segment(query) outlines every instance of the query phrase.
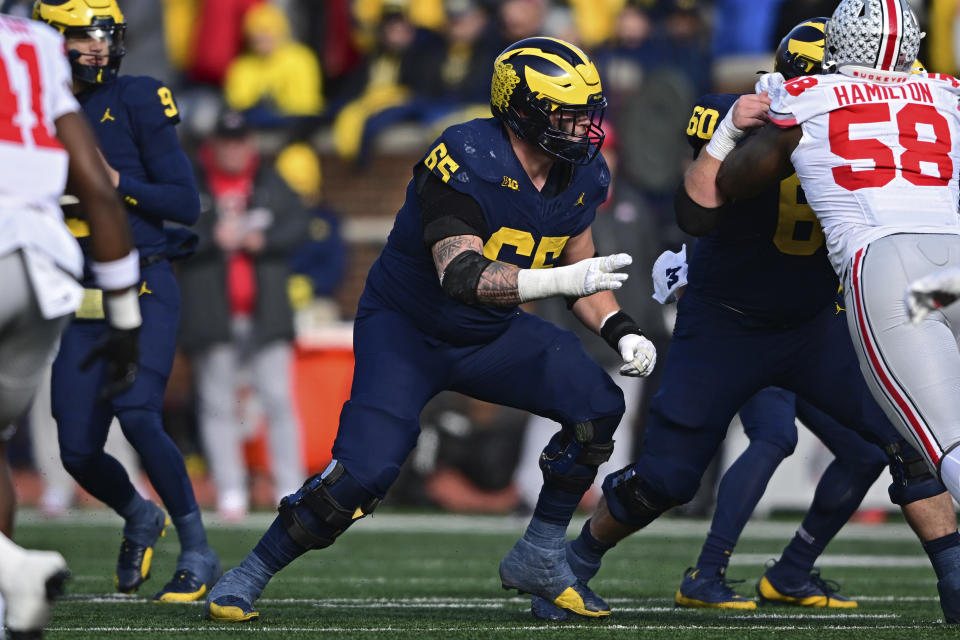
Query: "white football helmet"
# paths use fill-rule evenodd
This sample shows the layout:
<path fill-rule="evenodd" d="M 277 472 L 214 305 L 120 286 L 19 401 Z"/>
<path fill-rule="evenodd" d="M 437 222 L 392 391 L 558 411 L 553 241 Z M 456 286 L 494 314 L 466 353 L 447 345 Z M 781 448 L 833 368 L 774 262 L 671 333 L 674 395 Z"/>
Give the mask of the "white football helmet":
<path fill-rule="evenodd" d="M 920 29 L 916 17 L 906 0 L 842 0 L 826 26 L 825 41 L 824 70 L 836 69 L 842 71 L 844 66 L 849 66 L 888 72 L 909 72 L 918 53 L 920 41 L 925 35 Z"/>

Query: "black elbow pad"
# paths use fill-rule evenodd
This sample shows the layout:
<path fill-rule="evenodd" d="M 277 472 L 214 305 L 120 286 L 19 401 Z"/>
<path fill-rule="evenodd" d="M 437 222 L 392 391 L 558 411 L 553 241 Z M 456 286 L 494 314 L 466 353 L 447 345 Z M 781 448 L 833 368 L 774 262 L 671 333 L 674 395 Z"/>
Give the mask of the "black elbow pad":
<path fill-rule="evenodd" d="M 469 304 L 477 304 L 477 289 L 482 273 L 493 262 L 476 251 L 468 250 L 457 255 L 447 266 L 441 279 L 441 285 L 444 292 L 455 300 Z"/>
<path fill-rule="evenodd" d="M 714 208 L 704 207 L 692 200 L 686 190 L 685 186 L 682 182 L 676 191 L 675 200 L 675 213 L 678 225 L 684 232 L 694 236 L 701 236 L 709 234 L 720 224 L 721 211 L 725 209 L 723 205 Z"/>

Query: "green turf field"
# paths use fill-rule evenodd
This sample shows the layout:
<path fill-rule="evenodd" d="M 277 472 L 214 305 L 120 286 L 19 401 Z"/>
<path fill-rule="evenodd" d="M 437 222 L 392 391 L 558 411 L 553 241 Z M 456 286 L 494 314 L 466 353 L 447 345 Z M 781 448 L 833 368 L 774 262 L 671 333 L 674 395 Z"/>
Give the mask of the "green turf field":
<path fill-rule="evenodd" d="M 58 603 L 47 638 L 215 638 L 251 634 L 272 638 L 300 637 L 535 638 L 770 638 L 915 638 L 955 637 L 960 630 L 942 625 L 934 574 L 919 546 L 905 525 L 849 526 L 829 548 L 821 563 L 824 576 L 841 582 L 845 594 L 860 597 L 860 609 L 839 611 L 764 607 L 746 614 L 674 609 L 672 597 L 684 569 L 694 561 L 708 522 L 665 518 L 613 550 L 592 586 L 613 605 L 614 615 L 602 620 L 548 626 L 531 618 L 528 601 L 500 589 L 496 566 L 522 530 L 522 519 L 451 516 L 414 516 L 380 513 L 359 524 L 330 549 L 308 554 L 275 578 L 260 601 L 261 620 L 243 625 L 219 625 L 204 620 L 201 605 L 158 605 L 148 599 L 172 574 L 177 546 L 173 531 L 161 541 L 154 561 L 153 574 L 138 597 L 113 594 L 113 565 L 119 542 L 119 520 L 100 511 L 51 523 L 27 513 L 18 521 L 17 540 L 25 546 L 56 549 L 65 554 L 73 574 L 66 598 Z M 749 596 L 767 558 L 776 556 L 792 534 L 797 522 L 757 522 L 749 524 L 728 575 L 748 580 L 738 590 Z M 266 514 L 245 527 L 219 525 L 209 517 L 211 540 L 227 567 L 235 565 L 256 542 L 270 518 Z"/>

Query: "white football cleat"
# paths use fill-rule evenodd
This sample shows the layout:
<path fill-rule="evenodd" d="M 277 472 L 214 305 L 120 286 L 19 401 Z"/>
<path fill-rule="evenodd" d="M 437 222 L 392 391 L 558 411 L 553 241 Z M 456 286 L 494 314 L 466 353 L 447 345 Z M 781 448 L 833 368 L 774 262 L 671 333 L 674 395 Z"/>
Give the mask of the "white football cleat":
<path fill-rule="evenodd" d="M 38 637 L 49 620 L 53 600 L 63 594 L 64 585 L 69 576 L 65 560 L 60 553 L 51 551 L 36 551 L 19 549 L 19 553 L 6 553 L 0 568 L 0 591 L 5 599 L 6 611 L 6 625 L 11 639 L 19 637 Z"/>

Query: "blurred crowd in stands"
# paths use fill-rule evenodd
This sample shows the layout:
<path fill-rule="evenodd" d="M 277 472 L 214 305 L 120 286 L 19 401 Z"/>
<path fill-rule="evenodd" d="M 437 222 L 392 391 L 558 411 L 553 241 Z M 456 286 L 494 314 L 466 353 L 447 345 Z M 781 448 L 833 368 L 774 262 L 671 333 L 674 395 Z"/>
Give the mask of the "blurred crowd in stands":
<path fill-rule="evenodd" d="M 627 251 L 635 257 L 631 283 L 619 297 L 664 355 L 670 332 L 669 311 L 650 299 L 649 269 L 660 250 L 689 242 L 673 223 L 672 198 L 690 154 L 684 135 L 693 102 L 703 93 L 751 91 L 757 72 L 772 70 L 772 53 L 783 34 L 805 18 L 831 15 L 835 0 L 192 0 L 120 0 L 128 25 L 122 73 L 160 78 L 172 89 L 183 117 L 179 132 L 197 170 L 204 214 L 195 230 L 201 238 L 196 255 L 178 267 L 183 294 L 182 349 L 168 392 L 166 425 L 202 477 L 204 464 L 212 468 L 216 493 L 200 491 L 226 518 L 241 519 L 251 504 L 247 464 L 258 457 L 242 444 L 268 422 L 266 467 L 273 470 L 273 484 L 258 492 L 254 476 L 253 505 L 270 506 L 323 460 L 302 452 L 315 429 L 335 430 L 338 406 L 326 409 L 327 425 L 303 414 L 310 399 L 294 363 L 312 349 L 349 346 L 349 326 L 366 272 L 388 232 L 413 165 L 446 125 L 489 115 L 489 91 L 494 57 L 508 44 L 533 35 L 549 35 L 579 44 L 596 61 L 609 102 L 604 153 L 615 177 L 610 198 L 594 229 L 601 252 Z M 550 433 L 516 412 L 450 394 L 438 398 L 423 414 L 423 436 L 392 498 L 456 510 L 506 512 L 532 505 L 539 482 L 535 458 Z M 955 74 L 959 66 L 960 0 L 911 1 L 927 33 L 919 56 L 930 70 Z M 617 435 L 620 466 L 632 459 L 648 394 L 658 386 L 654 378 L 628 381 L 633 407 Z M 570 313 L 543 303 L 536 310 L 561 325 L 574 328 Z M 2 11 L 28 15 L 32 1 L 4 0 Z M 613 355 L 597 337 L 583 337 L 601 362 Z M 72 500 L 61 494 L 42 503 L 53 514 Z M 228 260 L 227 271 L 208 269 L 209 260 Z M 53 456 L 35 442 L 34 455 Z M 29 444 L 23 443 L 20 456 L 29 460 Z"/>

